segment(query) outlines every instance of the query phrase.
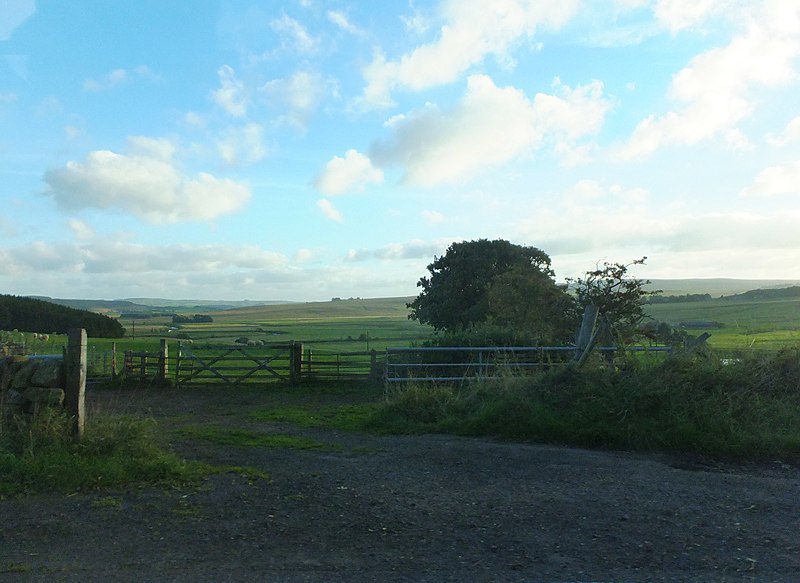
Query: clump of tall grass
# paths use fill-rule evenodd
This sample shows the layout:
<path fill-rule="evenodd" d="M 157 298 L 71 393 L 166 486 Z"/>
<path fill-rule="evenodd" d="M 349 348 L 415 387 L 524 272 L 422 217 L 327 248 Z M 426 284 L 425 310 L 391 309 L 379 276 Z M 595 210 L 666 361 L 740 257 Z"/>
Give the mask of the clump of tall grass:
<path fill-rule="evenodd" d="M 740 459 L 778 459 L 800 461 L 800 349 L 790 349 L 774 355 L 751 356 L 727 363 L 711 356 L 675 358 L 659 362 L 637 359 L 626 360 L 621 366 L 564 367 L 534 376 L 516 375 L 458 386 L 432 386 L 420 384 L 395 393 L 372 421 L 395 431 L 420 432 L 449 432 L 467 435 L 486 435 L 559 444 L 631 450 L 685 452 Z"/>
<path fill-rule="evenodd" d="M 55 409 L 43 409 L 31 417 L 20 416 L 7 421 L 0 437 L 0 497 L 27 493 L 46 492 L 69 492 L 115 486 L 128 483 L 194 483 L 209 472 L 203 464 L 184 461 L 158 444 L 155 421 L 137 417 L 106 415 L 94 415 L 87 423 L 84 437 L 79 442 L 72 438 L 72 424 L 63 411 Z"/>

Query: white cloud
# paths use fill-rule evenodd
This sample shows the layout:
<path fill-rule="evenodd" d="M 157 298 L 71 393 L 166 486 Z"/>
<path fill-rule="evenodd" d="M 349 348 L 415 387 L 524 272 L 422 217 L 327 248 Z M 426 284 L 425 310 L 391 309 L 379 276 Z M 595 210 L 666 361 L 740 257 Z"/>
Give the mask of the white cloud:
<path fill-rule="evenodd" d="M 421 214 L 423 220 L 426 224 L 433 225 L 437 225 L 441 224 L 446 220 L 443 214 L 437 211 L 423 210 Z"/>
<path fill-rule="evenodd" d="M 780 135 L 771 134 L 767 136 L 767 142 L 774 147 L 782 147 L 792 142 L 800 140 L 800 116 L 797 116 L 788 123 L 786 127 Z"/>
<path fill-rule="evenodd" d="M 428 186 L 462 181 L 489 167 L 507 162 L 519 156 L 531 153 L 549 140 L 560 153 L 570 154 L 580 140 L 599 131 L 611 104 L 603 95 L 599 81 L 572 89 L 555 81 L 556 88 L 561 95 L 538 94 L 530 101 L 521 90 L 511 87 L 497 87 L 487 75 L 469 76 L 466 95 L 452 112 L 442 112 L 437 106 L 429 105 L 406 116 L 395 116 L 387 125 L 395 132 L 390 140 L 374 144 L 369 156 L 380 166 L 398 164 L 405 167 L 405 180 L 411 183 Z"/>
<path fill-rule="evenodd" d="M 401 243 L 391 243 L 383 247 L 375 249 L 353 249 L 349 250 L 345 258 L 346 262 L 358 262 L 376 259 L 387 261 L 429 259 L 433 258 L 437 254 L 441 254 L 451 242 L 450 240 L 427 241 L 421 240 L 412 240 Z"/>
<path fill-rule="evenodd" d="M 663 24 L 674 34 L 682 30 L 695 27 L 701 24 L 714 13 L 724 8 L 727 3 L 719 0 L 657 0 L 654 10 L 657 20 Z"/>
<path fill-rule="evenodd" d="M 75 219 L 68 220 L 68 225 L 74 236 L 77 240 L 91 240 L 95 235 L 94 231 L 86 222 Z"/>
<path fill-rule="evenodd" d="M 237 78 L 235 70 L 228 65 L 224 65 L 218 69 L 218 74 L 220 81 L 220 87 L 212 92 L 212 99 L 230 115 L 234 117 L 242 117 L 246 115 L 249 105 L 249 99 L 243 82 Z"/>
<path fill-rule="evenodd" d="M 148 245 L 122 242 L 91 236 L 86 242 L 74 243 L 33 242 L 24 247 L 24 253 L 10 253 L 11 267 L 16 274 L 36 272 L 45 268 L 61 274 L 65 272 L 93 274 L 146 273 L 220 273 L 236 269 L 254 270 L 279 268 L 287 266 L 287 259 L 281 254 L 250 245 Z"/>
<path fill-rule="evenodd" d="M 330 196 L 339 195 L 363 191 L 368 184 L 380 184 L 383 180 L 383 172 L 379 169 L 374 167 L 369 157 L 351 148 L 347 151 L 344 158 L 335 156 L 327 163 L 325 168 L 316 179 L 314 183 L 315 188 L 321 192 Z"/>
<path fill-rule="evenodd" d="M 329 90 L 330 84 L 318 73 L 307 71 L 297 71 L 289 77 L 284 79 L 275 79 L 265 84 L 261 90 L 271 101 L 280 104 L 289 110 L 285 118 L 290 124 L 304 129 L 309 118 L 319 106 Z"/>
<path fill-rule="evenodd" d="M 206 125 L 206 120 L 204 116 L 196 112 L 191 111 L 186 113 L 184 117 L 184 121 L 190 126 L 198 128 L 204 128 Z"/>
<path fill-rule="evenodd" d="M 488 55 L 492 55 L 502 62 L 509 58 L 509 51 L 520 38 L 530 37 L 541 27 L 559 28 L 576 13 L 578 2 L 574 0 L 564 0 L 557 2 L 538 2 L 531 0 L 448 0 L 443 7 L 445 24 L 441 27 L 439 37 L 431 43 L 422 45 L 397 60 L 387 60 L 383 52 L 376 52 L 372 62 L 361 71 L 367 84 L 358 104 L 366 108 L 382 108 L 390 106 L 393 102 L 391 95 L 396 88 L 417 91 L 453 82 L 472 66 L 478 64 Z"/>
<path fill-rule="evenodd" d="M 754 182 L 743 190 L 741 194 L 744 196 L 761 197 L 789 194 L 800 196 L 800 160 L 795 162 L 779 165 L 771 166 L 765 169 L 755 178 Z"/>
<path fill-rule="evenodd" d="M 250 190 L 247 185 L 226 179 L 219 179 L 207 173 L 200 173 L 193 177 L 183 175 L 172 159 L 174 147 L 169 141 L 137 137 L 130 140 L 131 154 L 125 155 L 106 150 L 92 151 L 83 163 L 71 161 L 64 167 L 47 171 L 43 177 L 49 188 L 48 193 L 63 210 L 77 210 L 89 208 L 123 210 L 151 223 L 172 223 L 184 221 L 213 219 L 218 216 L 239 211 L 250 199 Z"/>
<path fill-rule="evenodd" d="M 234 166 L 253 163 L 262 159 L 268 154 L 263 142 L 263 127 L 256 123 L 249 123 L 243 127 L 237 128 L 231 128 L 225 131 L 217 144 L 218 153 L 228 165 Z"/>
<path fill-rule="evenodd" d="M 796 227 L 800 218 L 800 212 L 783 209 L 776 211 L 739 212 L 735 211 L 693 212 L 686 206 L 676 202 L 661 203 L 642 188 L 582 180 L 565 191 L 516 210 L 517 223 L 507 228 L 508 237 L 517 241 L 530 242 L 553 256 L 559 276 L 578 274 L 598 260 L 609 259 L 615 261 L 646 255 L 650 258 L 649 264 L 658 270 L 675 268 L 680 277 L 730 277 L 742 272 L 740 259 L 743 253 L 750 253 L 753 260 L 743 264 L 764 267 L 762 275 L 788 277 L 792 267 L 785 263 L 782 270 L 774 269 L 780 262 L 776 260 L 800 248 L 800 231 Z M 725 260 L 718 264 L 697 262 L 695 270 L 688 262 L 680 269 L 681 259 L 703 255 L 725 255 Z"/>
<path fill-rule="evenodd" d="M 131 70 L 120 68 L 114 69 L 99 79 L 88 79 L 84 81 L 83 87 L 86 91 L 95 92 L 112 89 L 123 84 L 131 82 L 137 79 L 155 80 L 157 77 L 146 65 L 142 65 Z"/>
<path fill-rule="evenodd" d="M 309 33 L 301 23 L 285 14 L 279 18 L 275 19 L 271 22 L 271 28 L 282 36 L 282 43 L 285 49 L 302 53 L 313 53 L 318 49 L 320 41 Z"/>
<path fill-rule="evenodd" d="M 314 256 L 313 250 L 302 248 L 297 250 L 295 254 L 295 259 L 294 257 L 296 263 L 305 263 L 312 260 Z"/>
<path fill-rule="evenodd" d="M 12 92 L 0 92 L 0 104 L 9 104 L 15 102 L 17 99 L 17 95 Z"/>
<path fill-rule="evenodd" d="M 751 115 L 755 105 L 750 93 L 752 89 L 760 87 L 778 87 L 797 79 L 796 60 L 800 52 L 800 3 L 783 4 L 769 1 L 763 4 L 764 12 L 750 14 L 744 31 L 737 35 L 725 46 L 709 50 L 694 57 L 687 66 L 673 77 L 668 96 L 683 106 L 659 116 L 650 115 L 637 126 L 629 142 L 616 153 L 623 159 L 641 158 L 648 155 L 663 145 L 691 145 L 710 138 L 721 137 L 730 145 L 730 137 L 734 137 L 733 145 L 742 145 L 741 134 L 731 133 L 741 121 Z"/>
<path fill-rule="evenodd" d="M 342 222 L 344 217 L 342 213 L 327 199 L 321 199 L 317 201 L 317 205 L 320 210 L 326 217 L 332 221 L 337 222 Z"/>
<path fill-rule="evenodd" d="M 4 5 L 0 13 L 0 41 L 5 41 L 10 39 L 15 29 L 21 25 L 31 16 L 36 12 L 36 4 L 35 0 L 4 0 Z"/>
<path fill-rule="evenodd" d="M 363 36 L 364 32 L 358 27 L 352 23 L 351 23 L 346 14 L 340 11 L 330 10 L 327 13 L 327 17 L 329 21 L 342 30 L 350 34 L 357 36 Z"/>

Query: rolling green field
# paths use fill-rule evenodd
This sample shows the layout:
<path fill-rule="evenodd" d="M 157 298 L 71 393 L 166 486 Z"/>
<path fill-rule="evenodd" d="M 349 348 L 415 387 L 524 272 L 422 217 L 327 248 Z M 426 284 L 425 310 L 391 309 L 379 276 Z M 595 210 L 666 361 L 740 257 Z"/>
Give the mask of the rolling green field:
<path fill-rule="evenodd" d="M 682 322 L 717 322 L 723 327 L 706 329 L 688 327 L 689 333 L 696 335 L 706 331 L 712 335 L 708 343 L 715 348 L 726 349 L 778 349 L 785 346 L 800 344 L 800 299 L 745 301 L 721 298 L 708 301 L 649 305 L 645 309 L 654 320 L 666 322 L 673 326 L 678 326 Z"/>
<path fill-rule="evenodd" d="M 127 331 L 123 339 L 90 339 L 90 351 L 105 352 L 115 343 L 120 354 L 126 350 L 157 350 L 161 339 L 166 337 L 174 347 L 179 339 L 191 339 L 194 343 L 230 345 L 242 338 L 270 343 L 298 341 L 316 351 L 335 352 L 382 350 L 388 347 L 404 347 L 428 338 L 433 329 L 408 319 L 406 304 L 413 298 L 398 297 L 392 298 L 342 300 L 323 302 L 276 304 L 203 312 L 213 317 L 213 322 L 173 325 L 170 316 L 120 320 Z M 687 332 L 692 335 L 710 332 L 709 345 L 724 350 L 759 349 L 772 350 L 787 346 L 800 344 L 800 298 L 749 301 L 726 298 L 715 298 L 707 301 L 647 305 L 645 310 L 653 319 L 677 327 L 684 323 L 717 323 L 719 327 L 686 326 Z M 46 343 L 34 341 L 31 334 L 18 333 L 16 341 L 24 341 L 38 353 L 59 352 L 66 339 L 55 335 Z"/>
<path fill-rule="evenodd" d="M 209 312 L 213 319 L 212 323 L 192 323 L 173 326 L 170 318 L 162 317 L 137 320 L 121 320 L 127 331 L 125 339 L 116 341 L 118 346 L 131 344 L 133 350 L 157 347 L 159 339 L 191 339 L 194 343 L 209 344 L 231 344 L 242 338 L 269 343 L 297 341 L 315 350 L 336 352 L 382 350 L 388 347 L 406 346 L 428 337 L 432 329 L 408 319 L 406 304 L 411 298 L 362 299 L 322 302 L 279 304 Z"/>

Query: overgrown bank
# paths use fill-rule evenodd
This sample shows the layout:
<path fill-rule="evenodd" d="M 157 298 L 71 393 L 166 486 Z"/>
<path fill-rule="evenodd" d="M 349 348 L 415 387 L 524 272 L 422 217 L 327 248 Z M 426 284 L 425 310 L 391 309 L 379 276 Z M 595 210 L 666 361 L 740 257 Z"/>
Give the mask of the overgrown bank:
<path fill-rule="evenodd" d="M 630 360 L 620 368 L 596 366 L 583 369 L 567 367 L 532 377 L 514 377 L 461 385 L 419 385 L 396 391 L 370 421 L 370 426 L 395 432 L 443 432 L 477 436 L 492 436 L 549 443 L 628 450 L 681 452 L 733 459 L 800 461 L 800 349 L 792 349 L 770 356 L 763 355 L 732 362 L 709 357 L 677 358 L 658 363 Z"/>

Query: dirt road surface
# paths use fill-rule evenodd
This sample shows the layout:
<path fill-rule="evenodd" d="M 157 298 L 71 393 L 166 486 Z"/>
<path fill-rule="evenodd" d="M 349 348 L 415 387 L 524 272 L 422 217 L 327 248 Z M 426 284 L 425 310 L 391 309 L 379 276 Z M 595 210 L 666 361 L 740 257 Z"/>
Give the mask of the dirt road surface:
<path fill-rule="evenodd" d="M 198 488 L 174 489 L 146 487 L 0 501 L 0 581 L 275 582 L 469 581 L 557 583 L 566 582 L 800 582 L 800 469 L 776 461 L 752 466 L 706 465 L 685 458 L 595 451 L 447 436 L 378 436 L 252 420 L 247 413 L 276 402 L 264 392 L 248 390 L 243 393 L 167 389 L 89 394 L 95 408 L 148 413 L 168 427 L 199 423 L 304 437 L 326 446 L 314 450 L 224 446 L 174 435 L 173 445 L 184 457 L 220 465 L 253 467 L 269 475 L 264 480 L 233 472 L 213 476 Z"/>

